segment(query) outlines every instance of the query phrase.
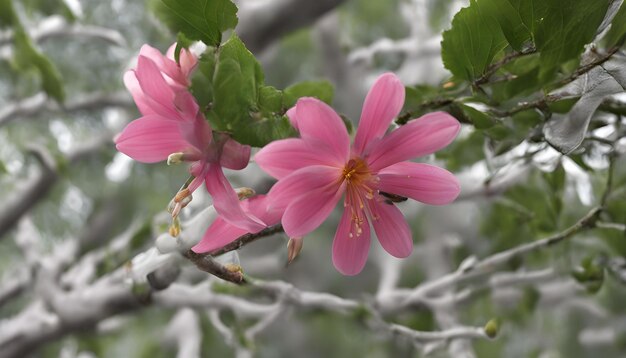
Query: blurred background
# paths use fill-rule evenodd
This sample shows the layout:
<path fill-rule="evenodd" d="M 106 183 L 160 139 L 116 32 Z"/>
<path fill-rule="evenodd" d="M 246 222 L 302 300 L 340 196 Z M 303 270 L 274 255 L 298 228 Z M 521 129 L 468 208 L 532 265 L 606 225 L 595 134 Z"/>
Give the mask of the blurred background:
<path fill-rule="evenodd" d="M 281 234 L 259 240 L 222 259 L 226 263 L 239 263 L 251 277 L 292 284 L 297 290 L 331 294 L 364 305 L 381 306 L 384 319 L 420 331 L 439 331 L 456 327 L 481 327 L 496 317 L 500 322 L 497 338 L 414 341 L 375 326 L 365 310 L 312 308 L 297 298 L 290 304 L 219 282 L 183 259 L 174 259 L 177 291 L 167 287 L 161 294 L 130 304 L 123 300 L 130 291 L 141 296 L 142 280 L 127 274 L 141 253 L 154 256 L 154 239 L 168 229 L 167 205 L 188 176 L 186 167 L 136 163 L 115 149 L 111 138 L 139 114 L 122 83 L 122 73 L 134 66 L 140 46 L 147 43 L 164 52 L 176 39 L 141 0 L 12 0 L 26 37 L 5 21 L 0 32 L 0 346 L 0 357 L 192 357 L 196 356 L 329 357 L 626 357 L 626 330 L 624 273 L 626 204 L 623 187 L 612 204 L 616 227 L 586 232 L 558 246 L 546 248 L 505 264 L 498 273 L 471 280 L 437 293 L 432 301 L 403 305 L 407 291 L 455 271 L 460 264 L 562 231 L 598 204 L 607 182 L 607 143 L 593 142 L 577 162 L 541 144 L 521 143 L 494 155 L 483 135 L 466 126 L 455 143 L 440 154 L 422 159 L 448 168 L 460 177 L 463 191 L 455 204 L 437 208 L 410 201 L 399 204 L 412 228 L 416 247 L 410 259 L 396 260 L 382 251 L 375 239 L 367 266 L 358 277 L 344 277 L 332 267 L 331 243 L 339 216 L 337 212 L 305 241 L 303 251 L 296 261 L 286 268 L 287 239 Z M 395 71 L 406 85 L 441 85 L 451 76 L 442 65 L 440 50 L 441 32 L 450 26 L 451 17 L 468 1 L 438 0 L 240 0 L 238 34 L 263 65 L 267 83 L 281 89 L 299 81 L 325 79 L 335 85 L 334 107 L 356 123 L 366 92 L 379 73 Z M 226 173 L 235 187 L 248 186 L 263 194 L 273 182 L 252 163 L 243 171 Z M 200 189 L 182 218 L 192 218 L 211 202 Z M 626 180 L 624 159 L 618 158 L 613 168 L 615 188 Z M 0 0 L 0 12 L 7 14 L 10 1 Z M 626 143 L 617 139 L 613 143 L 622 154 Z M 230 303 L 212 305 L 216 294 Z M 612 134 L 600 128 L 595 136 L 605 138 Z M 575 271 L 595 274 L 576 278 Z M 105 303 L 104 294 L 119 295 Z"/>

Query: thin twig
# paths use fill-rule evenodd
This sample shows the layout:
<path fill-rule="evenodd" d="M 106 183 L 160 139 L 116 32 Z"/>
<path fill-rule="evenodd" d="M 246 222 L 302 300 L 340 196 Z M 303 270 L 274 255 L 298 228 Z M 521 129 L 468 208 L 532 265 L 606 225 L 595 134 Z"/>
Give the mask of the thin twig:
<path fill-rule="evenodd" d="M 421 302 L 423 297 L 451 286 L 467 278 L 487 273 L 493 272 L 496 267 L 506 263 L 516 257 L 524 255 L 542 248 L 554 245 L 568 238 L 581 231 L 595 227 L 598 216 L 602 209 L 599 207 L 591 209 L 587 214 L 574 224 L 561 232 L 546 238 L 517 246 L 511 249 L 500 252 L 489 256 L 479 261 L 471 263 L 465 262 L 461 264 L 457 270 L 434 280 L 424 283 L 416 287 L 401 305 L 409 305 L 417 302 Z"/>
<path fill-rule="evenodd" d="M 605 206 L 611 193 L 612 188 L 613 184 L 613 177 L 614 169 L 616 158 L 616 153 L 612 150 L 608 153 L 609 161 L 609 165 L 607 171 L 607 178 L 606 183 L 603 194 L 601 200 L 600 205 Z"/>
<path fill-rule="evenodd" d="M 237 284 L 244 284 L 248 283 L 241 271 L 231 270 L 213 259 L 210 255 L 196 253 L 191 250 L 187 250 L 183 255 L 197 266 L 200 270 L 204 271 L 224 280 Z"/>
<path fill-rule="evenodd" d="M 200 256 L 204 255 L 217 256 L 224 254 L 228 252 L 237 250 L 245 245 L 250 243 L 260 238 L 270 236 L 277 233 L 283 232 L 284 230 L 281 224 L 270 226 L 256 233 L 250 233 L 243 235 L 234 241 L 228 244 L 223 247 L 210 252 L 205 254 L 199 254 Z"/>
<path fill-rule="evenodd" d="M 556 88 L 562 87 L 571 82 L 572 82 L 582 75 L 588 72 L 595 67 L 602 64 L 610 59 L 619 49 L 618 47 L 614 47 L 609 49 L 606 54 L 587 64 L 581 66 L 576 70 L 569 76 L 556 83 Z"/>
<path fill-rule="evenodd" d="M 534 48 L 530 48 L 519 52 L 514 52 L 508 54 L 498 61 L 489 66 L 483 75 L 473 81 L 473 86 L 479 86 L 488 82 L 492 75 L 496 73 L 500 68 L 518 58 L 528 55 L 536 53 L 537 50 Z"/>

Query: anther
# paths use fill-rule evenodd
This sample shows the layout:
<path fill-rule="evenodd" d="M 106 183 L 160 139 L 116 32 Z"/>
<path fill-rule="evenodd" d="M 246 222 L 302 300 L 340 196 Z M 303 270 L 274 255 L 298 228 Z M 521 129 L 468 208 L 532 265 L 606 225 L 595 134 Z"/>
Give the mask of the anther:
<path fill-rule="evenodd" d="M 167 161 L 167 165 L 179 164 L 183 162 L 184 160 L 184 153 L 180 152 L 176 152 L 178 153 L 173 153 L 168 156 Z"/>
<path fill-rule="evenodd" d="M 189 189 L 188 188 L 184 188 L 178 192 L 174 198 L 174 202 L 178 203 L 183 201 L 185 199 L 191 195 L 191 193 Z"/>

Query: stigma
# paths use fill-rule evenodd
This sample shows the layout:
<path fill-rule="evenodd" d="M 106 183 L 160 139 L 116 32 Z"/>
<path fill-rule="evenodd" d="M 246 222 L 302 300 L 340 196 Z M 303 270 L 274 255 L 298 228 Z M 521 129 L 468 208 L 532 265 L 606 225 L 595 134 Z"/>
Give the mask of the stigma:
<path fill-rule="evenodd" d="M 360 236 L 363 232 L 362 225 L 368 225 L 366 214 L 372 219 L 376 220 L 378 216 L 372 212 L 372 206 L 368 202 L 375 199 L 379 180 L 377 175 L 370 170 L 365 159 L 358 157 L 354 157 L 347 162 L 344 167 L 341 174 L 340 181 L 346 185 L 346 194 L 344 202 L 344 206 L 348 210 L 350 210 L 352 226 L 353 226 L 349 235 L 351 238 Z"/>

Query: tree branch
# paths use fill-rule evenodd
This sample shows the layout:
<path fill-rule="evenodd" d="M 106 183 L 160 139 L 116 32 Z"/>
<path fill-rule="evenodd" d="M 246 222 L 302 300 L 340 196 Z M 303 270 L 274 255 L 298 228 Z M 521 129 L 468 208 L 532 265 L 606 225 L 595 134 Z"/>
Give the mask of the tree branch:
<path fill-rule="evenodd" d="M 346 0 L 319 0 L 315 1 L 303 0 L 278 0 L 259 4 L 247 3 L 241 4 L 239 14 L 239 21 L 236 30 L 239 35 L 251 52 L 256 53 L 260 53 L 270 44 L 284 35 L 295 30 L 312 24 L 314 21 L 343 3 Z"/>
<path fill-rule="evenodd" d="M 75 96 L 61 107 L 56 101 L 51 100 L 43 93 L 39 93 L 31 97 L 12 103 L 5 105 L 0 112 L 0 127 L 5 125 L 21 117 L 26 117 L 33 116 L 43 111 L 50 112 L 60 112 L 69 113 L 84 110 L 97 110 L 108 107 L 113 107 L 134 108 L 134 104 L 130 95 L 124 92 L 111 93 L 97 92 Z"/>
<path fill-rule="evenodd" d="M 183 255 L 197 266 L 200 270 L 204 271 L 224 280 L 237 284 L 244 284 L 248 283 L 241 271 L 230 269 L 216 261 L 209 255 L 196 253 L 191 250 L 189 250 L 183 253 Z"/>
<path fill-rule="evenodd" d="M 513 52 L 506 55 L 503 58 L 489 66 L 483 75 L 473 81 L 473 86 L 479 86 L 483 84 L 488 83 L 491 76 L 495 74 L 500 68 L 516 59 L 532 54 L 536 53 L 537 51 L 534 47 L 532 48 L 526 49 L 520 52 Z"/>
<path fill-rule="evenodd" d="M 202 256 L 218 256 L 224 254 L 228 252 L 237 250 L 244 246 L 261 238 L 274 235 L 274 234 L 284 232 L 283 228 L 281 224 L 277 224 L 266 228 L 257 233 L 249 233 L 242 236 L 230 243 L 221 248 L 215 250 L 209 253 L 203 254 L 196 254 Z"/>
<path fill-rule="evenodd" d="M 468 278 L 488 273 L 493 272 L 496 267 L 506 263 L 515 257 L 521 256 L 526 254 L 558 243 L 569 238 L 575 234 L 587 229 L 593 228 L 602 209 L 597 207 L 590 211 L 577 222 L 563 231 L 549 237 L 517 246 L 511 249 L 500 252 L 489 256 L 481 260 L 477 260 L 471 257 L 463 262 L 457 270 L 441 277 L 424 283 L 416 287 L 413 291 L 399 306 L 405 306 L 420 302 L 426 297 L 431 294 L 447 288 L 460 282 Z"/>
<path fill-rule="evenodd" d="M 40 173 L 23 184 L 23 188 L 8 198 L 0 211 L 0 240 L 4 237 L 7 232 L 18 222 L 20 218 L 46 197 L 59 178 L 59 170 L 57 162 L 45 148 L 39 147 L 31 147 L 30 151 L 40 164 Z M 78 147 L 68 154 L 66 158 L 67 162 L 72 165 L 96 153 L 108 144 L 112 143 L 110 135 L 104 135 Z"/>

